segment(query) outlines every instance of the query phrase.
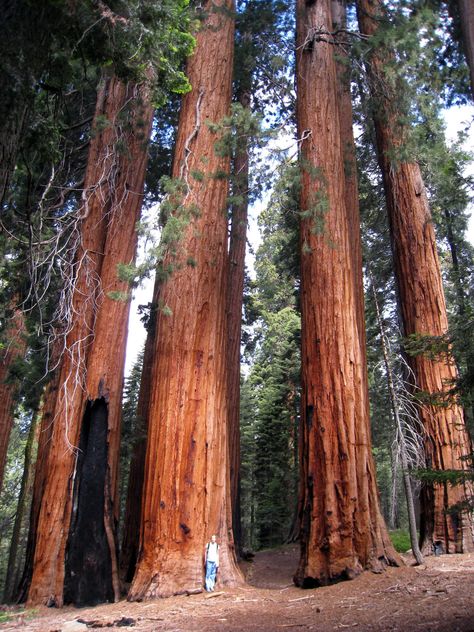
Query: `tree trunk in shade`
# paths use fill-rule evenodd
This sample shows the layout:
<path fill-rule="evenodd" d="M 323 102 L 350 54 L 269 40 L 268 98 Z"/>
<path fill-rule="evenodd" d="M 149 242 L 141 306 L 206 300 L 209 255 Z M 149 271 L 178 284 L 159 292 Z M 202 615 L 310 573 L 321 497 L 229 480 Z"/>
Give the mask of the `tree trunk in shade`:
<path fill-rule="evenodd" d="M 405 337 L 414 336 L 421 341 L 444 336 L 449 328 L 433 224 L 419 164 L 397 158 L 409 133 L 397 108 L 397 98 L 386 76 L 384 66 L 391 58 L 392 52 L 380 46 L 371 50 L 366 62 L 374 105 L 373 113 L 376 133 L 378 159 L 382 173 L 389 217 L 395 275 L 397 284 L 402 327 Z M 464 460 L 472 451 L 471 443 L 465 426 L 463 410 L 450 391 L 458 375 L 451 354 L 426 352 L 407 357 L 418 388 L 415 394 L 420 397 L 419 416 L 425 432 L 424 446 L 427 467 L 434 470 L 469 469 L 469 463 Z M 420 536 L 423 553 L 430 553 L 434 543 L 440 543 L 445 553 L 473 551 L 472 519 L 465 513 L 447 511 L 450 507 L 462 501 L 466 493 L 472 494 L 472 485 L 453 487 L 445 483 L 423 486 L 421 498 Z M 358 0 L 357 7 L 361 32 L 370 38 L 375 35 L 384 16 L 384 9 L 380 0 Z M 403 90 L 403 83 L 399 79 L 396 90 Z"/>
<path fill-rule="evenodd" d="M 125 84 L 114 77 L 103 79 L 99 90 L 95 118 L 97 126 L 91 144 L 86 172 L 81 219 L 77 229 L 78 247 L 71 274 L 71 310 L 74 318 L 65 334 L 59 373 L 58 391 L 52 419 L 52 429 L 44 490 L 38 520 L 32 579 L 28 595 L 28 604 L 44 603 L 59 606 L 65 603 L 83 605 L 116 600 L 120 594 L 116 553 L 115 530 L 118 512 L 117 481 L 122 386 L 129 299 L 114 300 L 109 293 L 127 293 L 128 285 L 117 277 L 117 264 L 132 264 L 135 255 L 136 237 L 135 225 L 140 211 L 147 157 L 146 149 L 153 115 L 146 85 Z M 101 125 L 105 116 L 108 126 Z"/>
<path fill-rule="evenodd" d="M 466 57 L 470 72 L 471 92 L 472 98 L 474 101 L 474 6 L 472 0 L 458 0 L 462 31 Z"/>
<path fill-rule="evenodd" d="M 338 104 L 338 86 L 333 45 L 318 37 L 319 30 L 332 32 L 331 1 L 327 0 L 309 4 L 304 0 L 297 0 L 297 110 L 298 136 L 303 139 L 301 147 L 302 192 L 301 196 L 302 370 L 302 482 L 301 559 L 295 578 L 297 585 L 309 587 L 352 578 L 365 569 L 379 570 L 388 564 L 397 564 L 399 560 L 390 542 L 379 508 L 374 465 L 371 453 L 364 352 L 361 347 L 357 315 L 358 301 L 353 267 L 352 244 L 346 200 L 344 160 Z"/>
<path fill-rule="evenodd" d="M 197 592 L 203 589 L 205 544 L 215 533 L 220 547 L 220 563 L 218 583 L 231 586 L 243 581 L 236 565 L 231 525 L 230 486 L 227 437 L 226 325 L 225 320 L 227 275 L 227 179 L 215 175 L 229 172 L 229 157 L 217 154 L 214 146 L 220 135 L 211 131 L 206 121 L 216 123 L 229 114 L 231 95 L 233 40 L 232 0 L 202 3 L 206 18 L 197 35 L 196 51 L 187 63 L 187 74 L 194 89 L 183 98 L 172 174 L 183 182 L 182 196 L 172 215 L 173 221 L 183 221 L 183 232 L 175 253 L 169 253 L 164 262 L 165 269 L 172 265 L 173 271 L 160 288 L 161 310 L 158 314 L 150 399 L 148 444 L 146 460 L 139 561 L 128 599 L 135 600 Z"/>
<path fill-rule="evenodd" d="M 57 397 L 59 378 L 59 371 L 55 370 L 43 394 L 42 401 L 38 417 L 39 430 L 31 505 L 30 512 L 28 535 L 26 548 L 24 569 L 20 581 L 13 594 L 14 601 L 25 602 L 32 578 L 37 529 L 40 509 L 46 481 L 47 471 L 47 464 L 53 425 L 52 421 Z M 53 367 L 56 363 L 58 358 L 53 349 Z"/>
<path fill-rule="evenodd" d="M 12 316 L 2 336 L 3 347 L 0 351 L 0 400 L 1 404 L 0 409 L 0 493 L 2 489 L 4 473 L 10 436 L 13 425 L 15 398 L 18 386 L 14 380 L 9 381 L 9 373 L 16 360 L 23 357 L 26 351 L 26 330 L 22 311 L 18 307 L 13 307 Z"/>
<path fill-rule="evenodd" d="M 11 603 L 19 578 L 18 576 L 22 569 L 19 566 L 18 555 L 22 531 L 25 531 L 25 523 L 28 518 L 27 511 L 32 494 L 34 480 L 35 462 L 40 430 L 39 416 L 36 410 L 32 415 L 32 420 L 25 449 L 25 454 L 23 472 L 12 535 L 10 544 L 7 567 L 5 587 L 3 599 L 5 603 Z"/>
<path fill-rule="evenodd" d="M 229 249 L 227 301 L 227 361 L 228 383 L 227 406 L 229 437 L 230 476 L 232 511 L 232 525 L 236 548 L 240 555 L 241 541 L 240 480 L 240 357 L 243 295 L 245 272 L 245 261 L 248 209 L 249 168 L 248 147 L 248 138 L 241 132 L 239 146 L 234 157 L 233 170 L 235 194 L 240 200 L 232 206 L 232 214 Z M 242 89 L 237 95 L 237 101 L 250 112 L 250 90 Z"/>

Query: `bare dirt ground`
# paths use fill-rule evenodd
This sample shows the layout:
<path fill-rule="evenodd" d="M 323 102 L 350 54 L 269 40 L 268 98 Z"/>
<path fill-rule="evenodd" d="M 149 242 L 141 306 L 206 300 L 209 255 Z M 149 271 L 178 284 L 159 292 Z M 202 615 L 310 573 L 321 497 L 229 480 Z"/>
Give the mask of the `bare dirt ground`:
<path fill-rule="evenodd" d="M 258 553 L 252 563 L 247 562 L 242 565 L 248 583 L 240 588 L 172 598 L 141 603 L 122 602 L 90 608 L 53 610 L 45 608 L 23 614 L 12 613 L 12 620 L 0 626 L 0 631 L 63 632 L 86 632 L 93 629 L 119 629 L 141 632 L 161 631 L 172 632 L 267 632 L 315 630 L 321 632 L 350 629 L 375 631 L 424 632 L 441 632 L 474 631 L 474 554 L 429 557 L 423 567 L 408 566 L 388 570 L 382 574 L 364 573 L 355 580 L 317 589 L 303 590 L 294 587 L 291 580 L 298 558 L 298 546 L 287 546 L 279 549 Z M 406 556 L 407 563 L 411 564 L 411 558 Z"/>

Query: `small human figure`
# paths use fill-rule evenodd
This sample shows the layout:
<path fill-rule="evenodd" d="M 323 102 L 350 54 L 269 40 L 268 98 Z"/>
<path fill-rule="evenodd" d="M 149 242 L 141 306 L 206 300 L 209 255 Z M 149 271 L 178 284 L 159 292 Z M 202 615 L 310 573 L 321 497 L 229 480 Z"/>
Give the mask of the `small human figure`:
<path fill-rule="evenodd" d="M 214 591 L 217 571 L 219 567 L 219 547 L 216 535 L 212 535 L 210 541 L 206 544 L 205 551 L 205 587 L 206 591 L 210 592 Z"/>

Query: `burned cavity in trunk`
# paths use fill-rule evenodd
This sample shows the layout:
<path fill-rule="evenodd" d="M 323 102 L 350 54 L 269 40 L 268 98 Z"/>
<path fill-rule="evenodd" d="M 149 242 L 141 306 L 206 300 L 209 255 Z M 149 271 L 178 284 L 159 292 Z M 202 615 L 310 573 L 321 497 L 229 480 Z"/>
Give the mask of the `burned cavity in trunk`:
<path fill-rule="evenodd" d="M 104 520 L 106 478 L 108 474 L 107 452 L 108 410 L 105 400 L 101 398 L 87 404 L 81 431 L 75 476 L 72 517 L 66 549 L 64 592 L 64 603 L 82 606 L 114 601 L 111 557 Z"/>

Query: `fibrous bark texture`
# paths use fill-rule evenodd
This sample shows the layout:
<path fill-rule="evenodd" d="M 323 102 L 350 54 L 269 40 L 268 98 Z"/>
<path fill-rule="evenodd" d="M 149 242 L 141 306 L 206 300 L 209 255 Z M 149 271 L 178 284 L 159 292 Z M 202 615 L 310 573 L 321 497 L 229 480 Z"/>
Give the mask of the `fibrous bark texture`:
<path fill-rule="evenodd" d="M 78 246 L 64 300 L 73 316 L 64 335 L 64 345 L 60 361 L 58 390 L 52 418 L 52 429 L 44 489 L 38 521 L 33 572 L 28 598 L 29 604 L 44 603 L 61 606 L 65 599 L 77 605 L 91 604 L 119 597 L 118 570 L 116 556 L 115 527 L 117 516 L 117 473 L 123 369 L 129 306 L 129 300 L 113 300 L 110 292 L 127 292 L 127 284 L 118 278 L 116 265 L 133 263 L 136 241 L 135 225 L 140 211 L 147 155 L 146 149 L 153 113 L 148 97 L 148 86 L 126 85 L 114 77 L 103 79 L 98 93 L 94 134 L 91 140 L 80 219 L 77 229 Z M 84 537 L 84 522 L 92 512 L 99 546 L 93 537 Z M 97 475 L 100 485 L 89 472 L 90 467 Z M 99 575 L 92 580 L 95 571 Z"/>
<path fill-rule="evenodd" d="M 397 283 L 402 326 L 405 337 L 413 336 L 422 341 L 445 336 L 448 328 L 446 307 L 434 230 L 427 197 L 419 165 L 396 157 L 407 139 L 408 130 L 401 121 L 401 112 L 397 111 L 397 97 L 385 74 L 384 65 L 390 58 L 390 50 L 371 49 L 367 65 L 374 104 L 373 113 L 376 133 L 378 158 L 383 177 L 391 235 L 395 275 Z M 450 353 L 432 353 L 428 351 L 407 357 L 416 382 L 417 395 L 420 399 L 419 414 L 423 428 L 426 465 L 433 470 L 468 469 L 469 463 L 462 457 L 467 457 L 472 450 L 461 407 L 450 393 L 458 374 Z M 472 522 L 469 515 L 455 511 L 450 513 L 449 508 L 462 501 L 467 493 L 472 494 L 469 484 L 453 486 L 446 483 L 423 486 L 421 501 L 420 538 L 424 554 L 431 552 L 433 543 L 440 543 L 445 552 L 463 552 L 473 550 Z M 357 0 L 360 30 L 369 37 L 375 35 L 385 14 L 381 0 Z M 404 90 L 401 81 L 397 90 Z"/>
<path fill-rule="evenodd" d="M 317 37 L 320 30 L 332 32 L 331 1 L 327 0 L 309 4 L 304 0 L 297 1 L 297 117 L 301 148 L 302 189 L 301 200 L 302 360 L 302 443 L 303 512 L 301 526 L 302 554 L 295 581 L 299 586 L 313 586 L 353 577 L 364 569 L 379 569 L 399 561 L 390 543 L 380 511 L 371 450 L 364 357 L 360 342 L 357 314 L 357 302 L 344 181 L 344 163 L 338 107 L 338 93 L 333 46 Z"/>
<path fill-rule="evenodd" d="M 474 101 L 474 6 L 472 0 L 458 0 L 464 44 L 465 45 L 466 59 L 469 65 L 471 85 L 471 94 Z"/>
<path fill-rule="evenodd" d="M 55 369 L 43 394 L 42 402 L 39 413 L 39 432 L 30 513 L 28 535 L 23 573 L 18 586 L 13 595 L 15 601 L 22 602 L 26 600 L 33 572 L 33 566 L 37 535 L 37 529 L 40 510 L 46 482 L 47 470 L 47 464 L 53 426 L 52 422 L 58 390 L 59 376 L 59 371 Z M 57 360 L 57 354 L 53 352 L 53 367 Z"/>
<path fill-rule="evenodd" d="M 18 388 L 18 384 L 13 380 L 9 381 L 9 373 L 16 360 L 23 357 L 26 351 L 26 330 L 22 311 L 18 308 L 14 307 L 10 321 L 5 331 L 2 336 L 3 347 L 0 351 L 0 400 L 1 404 L 0 409 L 0 493 L 2 489 L 9 440 L 13 424 L 15 397 Z"/>
<path fill-rule="evenodd" d="M 194 89 L 183 98 L 172 174 L 183 182 L 183 194 L 171 219 L 181 218 L 185 225 L 175 256 L 170 252 L 165 261 L 165 268 L 172 264 L 173 272 L 160 288 L 160 303 L 163 307 L 158 314 L 149 415 L 149 430 L 146 462 L 139 561 L 128 598 L 134 600 L 199 591 L 203 588 L 205 543 L 216 533 L 220 547 L 220 564 L 218 582 L 233 586 L 242 580 L 235 563 L 231 524 L 227 438 L 225 328 L 227 245 L 226 199 L 228 187 L 227 180 L 215 175 L 229 172 L 229 158 L 216 153 L 214 145 L 220 135 L 212 133 L 205 121 L 218 122 L 230 111 L 233 38 L 233 1 L 204 2 L 205 21 L 197 36 L 196 52 L 188 61 L 187 74 Z"/>

